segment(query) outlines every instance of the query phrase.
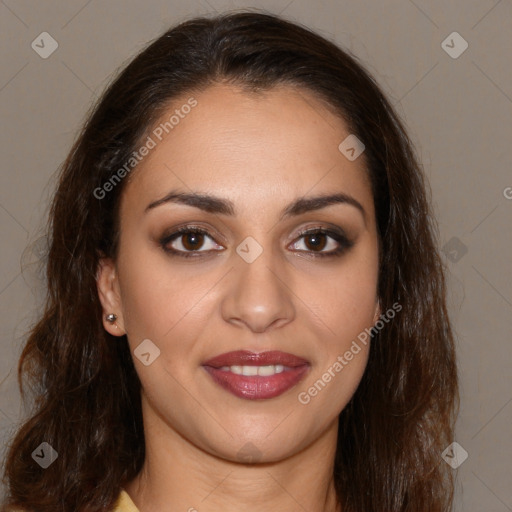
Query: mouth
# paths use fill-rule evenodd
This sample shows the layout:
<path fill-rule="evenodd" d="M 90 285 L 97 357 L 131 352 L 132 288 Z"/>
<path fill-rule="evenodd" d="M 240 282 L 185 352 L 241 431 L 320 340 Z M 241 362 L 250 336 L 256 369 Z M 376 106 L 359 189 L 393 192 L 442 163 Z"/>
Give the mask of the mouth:
<path fill-rule="evenodd" d="M 212 378 L 214 382 L 225 390 L 240 398 L 252 400 L 270 399 L 285 393 L 303 379 L 310 369 L 310 363 L 306 360 L 295 355 L 279 351 L 269 351 L 261 353 L 255 353 L 248 351 L 234 351 L 217 356 L 205 362 L 202 366 Z"/>

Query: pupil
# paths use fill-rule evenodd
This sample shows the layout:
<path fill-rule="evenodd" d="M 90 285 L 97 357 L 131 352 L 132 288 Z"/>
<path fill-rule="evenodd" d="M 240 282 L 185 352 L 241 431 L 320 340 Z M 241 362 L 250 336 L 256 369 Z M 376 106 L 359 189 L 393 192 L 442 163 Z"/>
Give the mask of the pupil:
<path fill-rule="evenodd" d="M 319 247 L 323 248 L 323 244 L 321 239 L 325 236 L 322 234 L 312 234 L 307 237 L 308 241 L 310 242 L 309 245 L 310 245 L 314 248 L 318 248 Z"/>
<path fill-rule="evenodd" d="M 200 239 L 203 235 L 200 233 L 190 233 L 185 236 L 185 243 L 183 244 L 186 249 L 191 250 L 198 248 L 194 246 L 200 245 Z"/>

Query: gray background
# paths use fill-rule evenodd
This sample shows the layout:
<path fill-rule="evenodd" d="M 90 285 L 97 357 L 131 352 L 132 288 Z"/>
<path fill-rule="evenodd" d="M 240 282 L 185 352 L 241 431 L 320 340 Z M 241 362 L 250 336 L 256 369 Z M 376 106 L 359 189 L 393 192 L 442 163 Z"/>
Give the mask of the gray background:
<path fill-rule="evenodd" d="M 113 73 L 153 38 L 174 23 L 195 15 L 248 7 L 264 9 L 304 23 L 356 54 L 380 83 L 406 123 L 431 183 L 434 208 L 440 227 L 440 244 L 449 272 L 449 307 L 456 331 L 462 391 L 461 413 L 457 425 L 456 440 L 470 455 L 457 470 L 457 496 L 455 510 L 497 512 L 512 511 L 511 370 L 512 274 L 510 270 L 512 203 L 511 140 L 512 132 L 512 2 L 508 0 L 461 0 L 445 3 L 440 0 L 344 1 L 273 0 L 247 3 L 217 0 L 191 1 L 50 0 L 44 1 L 0 0 L 0 109 L 3 126 L 1 141 L 0 232 L 2 252 L 0 267 L 0 434 L 3 446 L 24 413 L 16 385 L 16 365 L 28 326 L 35 318 L 43 295 L 37 257 L 49 197 L 53 189 L 56 169 L 64 159 L 88 109 L 103 90 Z M 458 58 L 452 58 L 440 44 L 456 30 L 470 45 Z M 45 60 L 30 45 L 43 32 L 49 32 L 60 46 Z M 459 50 L 461 44 L 448 38 L 447 44 Z"/>

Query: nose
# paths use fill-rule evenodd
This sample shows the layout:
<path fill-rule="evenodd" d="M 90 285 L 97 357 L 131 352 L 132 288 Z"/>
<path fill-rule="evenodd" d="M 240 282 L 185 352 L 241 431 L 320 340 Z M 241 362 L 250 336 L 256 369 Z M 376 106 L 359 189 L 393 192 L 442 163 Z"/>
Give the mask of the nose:
<path fill-rule="evenodd" d="M 283 265 L 278 265 L 273 258 L 271 250 L 264 250 L 255 261 L 248 263 L 237 255 L 235 262 L 235 267 L 229 274 L 221 309 L 224 320 L 239 327 L 246 327 L 252 331 L 260 333 L 272 328 L 281 327 L 294 319 L 296 309 L 294 304 L 296 296 L 293 292 L 293 281 L 290 271 Z"/>

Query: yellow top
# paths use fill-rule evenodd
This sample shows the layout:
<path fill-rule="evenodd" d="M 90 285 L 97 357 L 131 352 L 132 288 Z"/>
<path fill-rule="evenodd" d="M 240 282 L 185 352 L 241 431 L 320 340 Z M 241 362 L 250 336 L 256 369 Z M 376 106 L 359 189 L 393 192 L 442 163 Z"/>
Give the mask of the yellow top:
<path fill-rule="evenodd" d="M 121 489 L 118 498 L 111 512 L 140 512 L 131 499 L 128 493 L 122 488 Z M 11 512 L 25 512 L 24 510 L 20 509 L 11 509 Z"/>
<path fill-rule="evenodd" d="M 122 488 L 118 498 L 112 511 L 113 512 L 139 512 L 139 509 L 135 505 L 131 499 L 128 493 Z"/>

